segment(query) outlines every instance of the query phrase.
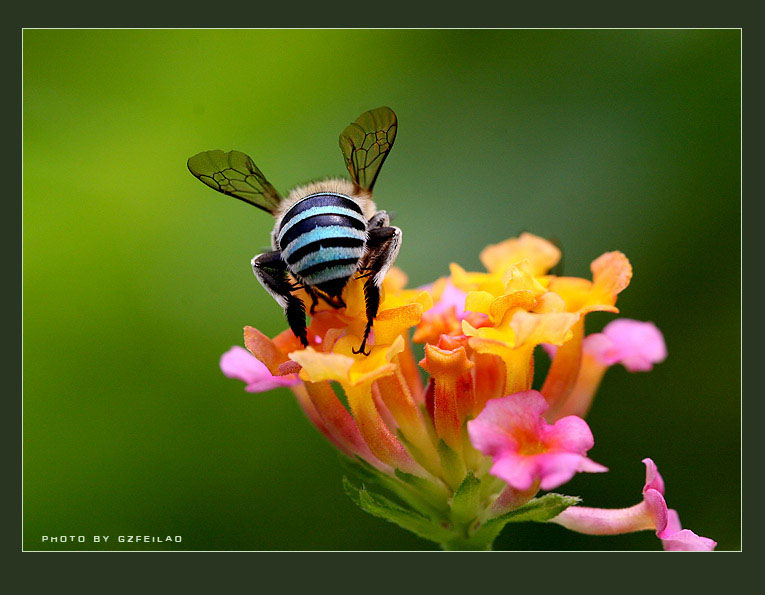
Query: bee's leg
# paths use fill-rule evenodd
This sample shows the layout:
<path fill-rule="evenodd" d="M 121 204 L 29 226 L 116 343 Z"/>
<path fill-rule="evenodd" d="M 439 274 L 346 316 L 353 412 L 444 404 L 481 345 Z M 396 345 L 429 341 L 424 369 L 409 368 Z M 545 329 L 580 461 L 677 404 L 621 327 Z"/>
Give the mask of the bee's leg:
<path fill-rule="evenodd" d="M 311 304 L 309 312 L 312 317 L 315 313 L 315 309 L 318 304 L 319 297 L 316 291 L 311 287 L 307 285 L 303 285 L 301 286 L 311 298 Z"/>
<path fill-rule="evenodd" d="M 397 257 L 401 245 L 402 233 L 400 229 L 386 226 L 370 229 L 367 244 L 367 250 L 359 268 L 364 271 L 367 278 L 364 287 L 367 323 L 365 329 L 364 336 L 360 348 L 353 353 L 370 354 L 365 349 L 367 340 L 371 331 L 374 319 L 377 315 L 380 303 L 380 288 L 386 273 Z"/>
<path fill-rule="evenodd" d="M 260 283 L 284 310 L 288 324 L 295 335 L 306 348 L 308 345 L 304 303 L 292 293 L 295 288 L 287 273 L 286 263 L 282 260 L 280 252 L 274 251 L 255 256 L 251 262 L 254 273 Z"/>
<path fill-rule="evenodd" d="M 367 230 L 384 227 L 388 227 L 390 223 L 390 218 L 387 212 L 383 210 L 377 212 L 368 220 L 367 225 Z"/>
<path fill-rule="evenodd" d="M 367 232 L 383 228 L 395 229 L 389 227 L 390 221 L 390 217 L 386 210 L 379 210 L 367 221 Z M 357 279 L 364 279 L 376 274 L 378 271 L 368 267 L 363 261 L 358 268 Z M 374 240 L 370 236 L 370 240 Z M 372 249 L 370 246 L 368 250 Z"/>
<path fill-rule="evenodd" d="M 377 314 L 379 308 L 380 298 L 380 288 L 374 285 L 373 279 L 369 278 L 364 285 L 364 289 L 366 308 L 367 323 L 365 329 L 363 340 L 358 350 L 352 349 L 353 353 L 358 354 L 369 355 L 370 351 L 365 351 L 366 343 L 372 328 L 373 321 Z"/>

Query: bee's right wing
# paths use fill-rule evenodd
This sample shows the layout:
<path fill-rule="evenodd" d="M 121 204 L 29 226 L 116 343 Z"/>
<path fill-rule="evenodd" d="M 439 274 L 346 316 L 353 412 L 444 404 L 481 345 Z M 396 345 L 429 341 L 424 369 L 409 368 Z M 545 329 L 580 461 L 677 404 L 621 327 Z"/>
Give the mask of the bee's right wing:
<path fill-rule="evenodd" d="M 397 130 L 397 119 L 395 113 L 389 107 L 382 107 L 365 112 L 344 130 L 340 136 L 340 147 L 353 182 L 360 187 L 371 191 L 381 168 L 394 143 Z"/>
<path fill-rule="evenodd" d="M 214 150 L 199 153 L 190 158 L 187 163 L 189 171 L 205 184 L 220 192 L 234 197 L 273 214 L 282 199 L 276 190 L 267 180 L 248 155 L 238 151 L 224 152 L 220 150 Z"/>

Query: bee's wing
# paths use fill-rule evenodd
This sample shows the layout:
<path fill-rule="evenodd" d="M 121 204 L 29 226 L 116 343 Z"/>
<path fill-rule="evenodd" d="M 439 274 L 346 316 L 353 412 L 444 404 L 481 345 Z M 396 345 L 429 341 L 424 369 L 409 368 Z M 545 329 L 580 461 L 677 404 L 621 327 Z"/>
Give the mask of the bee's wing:
<path fill-rule="evenodd" d="M 190 158 L 187 163 L 189 171 L 204 183 L 217 191 L 237 198 L 268 212 L 273 213 L 282 200 L 275 188 L 270 184 L 248 155 L 238 151 L 224 152 L 220 150 L 212 150 L 199 153 Z"/>
<path fill-rule="evenodd" d="M 389 107 L 382 107 L 365 112 L 344 130 L 340 136 L 340 147 L 353 182 L 362 188 L 371 190 L 382 166 L 395 141 L 397 129 L 397 119 L 395 114 Z"/>

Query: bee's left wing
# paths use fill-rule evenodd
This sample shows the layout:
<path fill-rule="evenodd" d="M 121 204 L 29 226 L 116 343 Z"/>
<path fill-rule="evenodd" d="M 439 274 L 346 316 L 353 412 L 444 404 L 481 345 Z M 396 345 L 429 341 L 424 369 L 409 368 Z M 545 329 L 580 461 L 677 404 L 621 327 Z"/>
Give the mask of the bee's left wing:
<path fill-rule="evenodd" d="M 205 184 L 220 192 L 234 197 L 273 214 L 282 199 L 274 187 L 269 183 L 250 157 L 244 153 L 237 151 L 224 152 L 220 150 L 212 150 L 199 153 L 190 158 L 187 163 L 189 171 Z"/>
<path fill-rule="evenodd" d="M 381 168 L 394 143 L 397 130 L 397 119 L 395 113 L 389 107 L 382 107 L 365 112 L 344 130 L 340 136 L 340 147 L 353 182 L 360 187 L 371 191 Z"/>

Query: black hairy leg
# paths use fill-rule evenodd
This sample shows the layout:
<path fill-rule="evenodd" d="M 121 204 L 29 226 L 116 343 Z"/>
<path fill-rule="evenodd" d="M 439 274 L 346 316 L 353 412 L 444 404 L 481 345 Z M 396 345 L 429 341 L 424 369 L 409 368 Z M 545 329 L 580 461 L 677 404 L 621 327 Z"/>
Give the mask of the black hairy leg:
<path fill-rule="evenodd" d="M 300 288 L 304 289 L 311 299 L 311 305 L 309 311 L 310 315 L 313 316 L 315 312 L 315 308 L 317 307 L 319 298 L 318 293 L 310 286 L 305 284 L 300 286 Z"/>
<path fill-rule="evenodd" d="M 395 227 L 377 227 L 368 230 L 367 250 L 359 267 L 362 278 L 366 278 L 364 288 L 367 322 L 362 342 L 359 349 L 353 352 L 368 355 L 370 351 L 365 351 L 367 341 L 372 328 L 373 322 L 378 313 L 380 302 L 380 288 L 386 273 L 395 260 L 400 248 L 402 235 L 401 230 Z"/>
<path fill-rule="evenodd" d="M 289 327 L 304 346 L 308 346 L 305 312 L 305 306 L 302 300 L 292 294 L 297 288 L 289 277 L 286 264 L 283 260 L 279 251 L 274 251 L 261 254 L 253 258 L 251 262 L 254 273 L 260 283 L 284 310 Z"/>

